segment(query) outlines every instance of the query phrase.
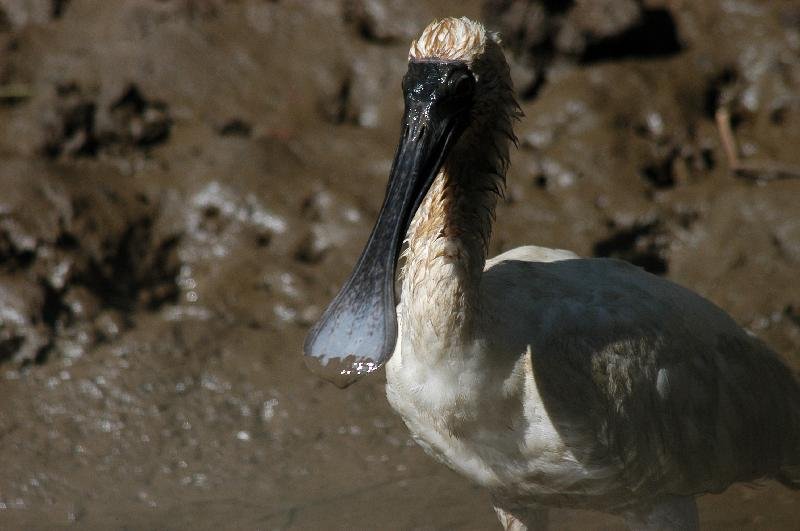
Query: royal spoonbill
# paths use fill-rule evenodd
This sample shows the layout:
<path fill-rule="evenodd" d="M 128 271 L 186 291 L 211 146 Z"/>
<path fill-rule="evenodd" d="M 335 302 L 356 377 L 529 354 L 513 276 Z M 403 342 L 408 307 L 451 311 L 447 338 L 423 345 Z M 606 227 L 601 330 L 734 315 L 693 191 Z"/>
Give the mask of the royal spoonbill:
<path fill-rule="evenodd" d="M 421 446 L 438 460 L 491 491 L 498 516 L 506 529 L 544 528 L 547 506 L 593 509 L 619 514 L 635 529 L 695 529 L 698 523 L 695 494 L 721 491 L 734 482 L 769 477 L 800 488 L 800 385 L 785 364 L 765 345 L 741 329 L 725 312 L 693 292 L 624 262 L 610 259 L 583 259 L 568 251 L 529 246 L 485 259 L 497 195 L 503 187 L 514 123 L 520 113 L 498 37 L 470 19 L 449 18 L 430 24 L 412 44 L 402 88 L 406 102 L 401 134 L 380 216 L 349 279 L 310 332 L 303 348 L 311 367 L 341 386 L 386 364 L 387 397 Z M 395 304 L 396 266 L 400 261 L 399 304 Z"/>

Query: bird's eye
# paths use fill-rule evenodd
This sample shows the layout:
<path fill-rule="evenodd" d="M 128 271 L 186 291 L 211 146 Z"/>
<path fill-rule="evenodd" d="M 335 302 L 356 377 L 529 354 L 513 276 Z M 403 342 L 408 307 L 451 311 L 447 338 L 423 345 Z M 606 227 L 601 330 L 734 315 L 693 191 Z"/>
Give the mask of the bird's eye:
<path fill-rule="evenodd" d="M 462 97 L 469 97 L 471 96 L 475 86 L 475 79 L 470 73 L 465 73 L 453 78 L 450 83 L 450 92 L 453 96 L 461 98 Z"/>

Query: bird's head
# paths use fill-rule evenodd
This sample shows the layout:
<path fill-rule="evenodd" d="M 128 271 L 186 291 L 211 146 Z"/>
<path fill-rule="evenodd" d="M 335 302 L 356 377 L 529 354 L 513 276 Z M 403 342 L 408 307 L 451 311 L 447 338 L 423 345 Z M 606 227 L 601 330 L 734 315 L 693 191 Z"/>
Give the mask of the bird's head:
<path fill-rule="evenodd" d="M 414 91 L 414 81 L 418 81 L 420 74 L 427 71 L 430 82 L 436 84 L 433 72 L 453 76 L 456 80 L 468 76 L 472 81 L 472 97 L 469 103 L 470 125 L 492 128 L 507 126 L 506 120 L 512 120 L 518 116 L 518 108 L 513 92 L 508 65 L 502 50 L 498 34 L 487 30 L 479 23 L 463 18 L 448 18 L 428 24 L 418 39 L 412 41 L 409 53 L 409 69 L 404 79 L 403 88 L 407 98 L 410 90 Z M 446 77 L 438 77 L 438 84 L 443 92 L 453 80 Z"/>
<path fill-rule="evenodd" d="M 485 30 L 482 25 L 465 18 L 447 18 L 429 25 L 411 45 L 408 70 L 402 81 L 405 106 L 400 139 L 391 171 L 385 199 L 373 231 L 350 277 L 307 336 L 304 348 L 309 366 L 316 372 L 340 386 L 348 385 L 360 376 L 378 369 L 389 359 L 395 347 L 397 336 L 394 284 L 397 259 L 410 222 L 440 169 L 452 159 L 486 166 L 478 171 L 503 177 L 508 157 L 508 141 L 513 139 L 512 122 L 519 110 L 514 98 L 507 64 L 496 35 Z"/>

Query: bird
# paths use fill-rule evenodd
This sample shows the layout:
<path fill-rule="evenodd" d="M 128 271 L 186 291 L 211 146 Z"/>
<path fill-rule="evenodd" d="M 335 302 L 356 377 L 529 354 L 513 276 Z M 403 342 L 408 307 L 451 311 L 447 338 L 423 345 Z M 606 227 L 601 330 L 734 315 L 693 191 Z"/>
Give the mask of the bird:
<path fill-rule="evenodd" d="M 567 250 L 524 245 L 487 260 L 496 203 L 504 188 L 511 146 L 517 144 L 513 124 L 521 117 L 499 35 L 466 18 L 447 18 L 432 22 L 411 45 L 407 71 L 402 82 L 405 105 L 399 141 L 379 216 L 353 272 L 308 334 L 303 349 L 308 367 L 342 387 L 385 366 L 387 399 L 425 452 L 487 490 L 504 529 L 547 529 L 549 507 L 596 510 L 622 516 L 630 529 L 698 529 L 696 495 L 723 491 L 732 484 L 770 478 L 800 489 L 800 382 L 781 358 L 714 304 L 686 288 L 617 259 L 581 257 Z"/>

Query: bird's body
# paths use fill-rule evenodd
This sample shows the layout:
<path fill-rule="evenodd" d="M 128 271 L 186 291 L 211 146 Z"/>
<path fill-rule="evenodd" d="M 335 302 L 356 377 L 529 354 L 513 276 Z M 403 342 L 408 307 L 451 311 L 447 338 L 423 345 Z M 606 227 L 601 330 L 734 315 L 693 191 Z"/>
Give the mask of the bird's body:
<path fill-rule="evenodd" d="M 305 353 L 342 383 L 386 363 L 388 400 L 427 452 L 492 493 L 501 522 L 508 528 L 538 527 L 546 521 L 543 506 L 586 508 L 624 514 L 631 526 L 643 528 L 696 528 L 695 494 L 723 490 L 732 483 L 772 476 L 796 487 L 800 482 L 800 384 L 777 356 L 712 303 L 682 287 L 615 259 L 582 259 L 568 251 L 523 246 L 486 261 L 486 253 L 498 190 L 503 187 L 513 120 L 519 115 L 498 38 L 467 19 L 447 19 L 430 25 L 411 46 L 403 133 L 380 218 L 355 271 L 307 338 Z M 394 305 L 394 268 L 398 258 L 402 264 L 399 305 Z"/>
<path fill-rule="evenodd" d="M 387 396 L 423 448 L 450 467 L 492 491 L 501 503 L 536 504 L 637 514 L 667 498 L 721 491 L 733 482 L 790 474 L 800 463 L 800 393 L 788 370 L 769 349 L 740 329 L 722 310 L 690 291 L 623 262 L 605 259 L 580 259 L 570 252 L 523 246 L 488 261 L 480 282 L 479 320 L 469 336 L 442 347 L 435 336 L 419 337 L 405 331 L 423 328 L 399 307 L 400 335 L 396 350 L 387 364 Z M 433 312 L 437 301 L 428 299 Z"/>

